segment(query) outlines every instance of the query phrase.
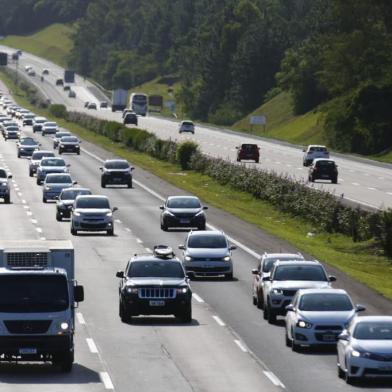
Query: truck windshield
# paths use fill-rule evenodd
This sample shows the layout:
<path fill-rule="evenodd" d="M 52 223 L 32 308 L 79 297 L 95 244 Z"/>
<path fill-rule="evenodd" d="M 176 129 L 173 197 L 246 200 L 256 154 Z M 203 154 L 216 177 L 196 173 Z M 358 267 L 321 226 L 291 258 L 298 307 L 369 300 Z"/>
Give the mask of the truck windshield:
<path fill-rule="evenodd" d="M 18 275 L 6 275 L 0 276 L 0 312 L 18 313 L 48 312 L 64 311 L 69 307 L 69 301 L 68 290 L 66 277 L 62 275 L 32 274 Z"/>

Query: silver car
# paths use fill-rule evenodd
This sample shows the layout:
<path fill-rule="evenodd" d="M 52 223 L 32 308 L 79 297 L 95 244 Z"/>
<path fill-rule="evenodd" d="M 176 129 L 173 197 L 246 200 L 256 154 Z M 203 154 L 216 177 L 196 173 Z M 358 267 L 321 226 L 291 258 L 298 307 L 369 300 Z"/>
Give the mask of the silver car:
<path fill-rule="evenodd" d="M 12 175 L 8 174 L 6 170 L 4 168 L 0 168 L 0 198 L 3 198 L 5 203 L 8 204 L 10 203 L 10 186 L 9 181 L 12 177 Z"/>
<path fill-rule="evenodd" d="M 277 261 L 274 266 L 271 272 L 271 276 L 265 278 L 265 284 L 263 290 L 264 299 L 263 300 L 263 308 L 264 318 L 270 323 L 275 323 L 277 315 L 286 315 L 286 306 L 290 304 L 297 291 L 301 289 L 320 288 L 318 289 L 330 288 L 330 282 L 337 280 L 334 276 L 327 276 L 326 272 L 322 265 L 316 261 Z"/>
<path fill-rule="evenodd" d="M 68 188 L 77 183 L 77 182 L 72 180 L 70 173 L 51 173 L 46 176 L 43 186 L 43 197 L 42 199 L 45 204 L 49 200 L 56 200 L 59 196 L 63 189 Z"/>
<path fill-rule="evenodd" d="M 71 133 L 67 131 L 57 131 L 53 138 L 53 148 L 56 149 L 58 147 L 60 140 L 63 136 L 71 136 Z"/>
<path fill-rule="evenodd" d="M 293 351 L 297 351 L 301 347 L 311 347 L 325 345 L 335 345 L 339 334 L 343 331 L 352 319 L 356 316 L 357 312 L 365 310 L 364 306 L 358 305 L 354 306 L 352 300 L 345 290 L 328 288 L 330 289 L 309 289 L 299 290 L 295 296 L 291 304 L 286 307 L 287 312 L 285 320 L 286 330 L 286 345 L 292 348 Z"/>
<path fill-rule="evenodd" d="M 70 165 L 65 163 L 64 159 L 55 157 L 48 158 L 42 158 L 37 169 L 37 185 L 41 185 L 45 178 L 47 174 L 52 173 L 68 173 L 68 168 Z"/>
<path fill-rule="evenodd" d="M 367 378 L 392 378 L 392 316 L 366 316 L 355 318 L 345 330 L 338 336 L 337 351 L 337 365 L 339 377 L 344 378 L 348 384 Z"/>
<path fill-rule="evenodd" d="M 189 120 L 184 120 L 186 121 L 182 121 L 179 125 L 179 132 L 180 134 L 184 132 L 189 132 L 193 134 L 195 133 L 195 127 L 193 122 Z"/>
<path fill-rule="evenodd" d="M 113 212 L 119 209 L 115 207 L 111 210 L 109 200 L 106 196 L 96 195 L 88 195 L 84 196 L 77 196 L 73 204 L 71 220 L 71 235 L 77 235 L 78 231 L 106 231 L 108 235 L 113 235 L 114 231 Z"/>
<path fill-rule="evenodd" d="M 178 247 L 183 250 L 183 262 L 184 268 L 190 277 L 210 277 L 223 276 L 230 281 L 233 277 L 233 272 L 232 251 L 237 248 L 231 245 L 223 232 L 219 231 L 191 231 L 187 237 L 184 245 Z"/>
<path fill-rule="evenodd" d="M 57 134 L 55 133 L 59 131 L 58 126 L 56 122 L 48 122 L 50 121 L 43 123 L 42 128 L 42 135 L 44 136 L 47 134 Z"/>
<path fill-rule="evenodd" d="M 41 160 L 44 158 L 49 157 L 53 157 L 55 156 L 53 152 L 51 151 L 37 150 L 39 151 L 34 151 L 30 159 L 29 168 L 29 177 L 33 177 L 36 172 Z"/>
<path fill-rule="evenodd" d="M 310 145 L 305 149 L 302 151 L 304 152 L 303 159 L 303 166 L 307 166 L 311 165 L 314 159 L 318 158 L 322 158 L 329 159 L 330 157 L 329 152 L 326 146 L 320 145 Z"/>

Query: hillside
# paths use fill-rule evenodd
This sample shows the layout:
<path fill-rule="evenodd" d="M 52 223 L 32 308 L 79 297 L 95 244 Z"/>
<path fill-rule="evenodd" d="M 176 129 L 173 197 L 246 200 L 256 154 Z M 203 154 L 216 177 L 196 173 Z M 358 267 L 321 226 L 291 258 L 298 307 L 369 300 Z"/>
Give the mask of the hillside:
<path fill-rule="evenodd" d="M 53 24 L 31 35 L 21 36 L 11 35 L 0 41 L 1 44 L 20 49 L 52 61 L 64 67 L 67 65 L 67 57 L 72 49 L 73 45 L 71 38 L 71 35 L 74 31 L 74 26 L 67 24 Z"/>

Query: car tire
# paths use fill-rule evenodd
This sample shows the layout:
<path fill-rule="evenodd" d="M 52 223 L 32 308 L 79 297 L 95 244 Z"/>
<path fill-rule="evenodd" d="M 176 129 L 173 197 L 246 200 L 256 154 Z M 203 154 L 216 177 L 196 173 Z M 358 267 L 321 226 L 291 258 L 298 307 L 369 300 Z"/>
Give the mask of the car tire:
<path fill-rule="evenodd" d="M 36 180 L 37 185 L 41 185 L 42 182 L 37 178 L 37 182 Z"/>
<path fill-rule="evenodd" d="M 114 229 L 110 229 L 108 230 L 107 231 L 107 235 L 109 236 L 113 236 L 114 234 Z"/>
<path fill-rule="evenodd" d="M 56 214 L 56 220 L 58 221 L 62 221 L 62 217 L 61 214 L 57 213 Z"/>
<path fill-rule="evenodd" d="M 34 176 L 34 174 L 32 170 L 29 170 L 29 176 L 32 177 Z"/>
<path fill-rule="evenodd" d="M 77 230 L 75 229 L 71 226 L 71 230 L 70 230 L 72 235 L 77 236 Z"/>
<path fill-rule="evenodd" d="M 45 132 L 43 130 L 42 132 L 42 136 L 45 136 Z"/>
<path fill-rule="evenodd" d="M 77 155 L 80 155 L 80 151 L 77 151 Z"/>
<path fill-rule="evenodd" d="M 301 351 L 301 346 L 295 343 L 293 338 L 291 341 L 291 347 L 293 352 L 297 352 L 297 353 Z"/>
<path fill-rule="evenodd" d="M 132 188 L 133 184 L 132 185 L 132 180 L 128 182 L 127 186 L 128 188 Z"/>
<path fill-rule="evenodd" d="M 255 305 L 256 307 L 257 303 L 257 299 L 253 294 L 252 296 L 252 301 L 253 305 Z"/>
<path fill-rule="evenodd" d="M 123 323 L 127 323 L 129 322 L 131 317 L 128 314 L 124 308 L 121 303 L 121 300 L 119 300 L 119 316 L 121 320 Z"/>
<path fill-rule="evenodd" d="M 337 184 L 338 182 L 337 177 L 335 178 L 333 178 L 332 181 L 333 184 Z"/>
<path fill-rule="evenodd" d="M 62 153 L 62 150 L 60 148 L 58 151 L 59 155 L 63 154 Z"/>
<path fill-rule="evenodd" d="M 4 203 L 6 204 L 10 204 L 10 195 L 8 195 L 4 197 Z"/>
<path fill-rule="evenodd" d="M 257 293 L 256 302 L 257 302 L 256 304 L 258 309 L 263 309 L 263 301 L 262 297 L 260 297 Z"/>
<path fill-rule="evenodd" d="M 266 310 L 267 308 L 267 320 L 269 324 L 275 324 L 276 322 L 276 315 L 267 304 Z"/>
<path fill-rule="evenodd" d="M 74 353 L 72 352 L 68 352 L 64 353 L 60 362 L 59 361 L 60 367 L 62 372 L 66 373 L 70 373 L 72 370 L 74 359 Z"/>
<path fill-rule="evenodd" d="M 161 224 L 161 230 L 164 231 L 168 231 L 168 226 L 164 224 Z"/>
<path fill-rule="evenodd" d="M 21 156 L 19 152 L 18 151 L 17 157 L 20 158 Z"/>
<path fill-rule="evenodd" d="M 241 161 L 238 157 L 237 160 L 237 162 L 240 162 Z"/>
<path fill-rule="evenodd" d="M 47 198 L 43 197 L 42 199 L 43 203 L 47 203 Z"/>
<path fill-rule="evenodd" d="M 102 180 L 101 181 L 101 186 L 102 188 L 106 188 L 106 182 Z"/>
<path fill-rule="evenodd" d="M 198 226 L 198 230 L 205 231 L 206 229 L 206 225 L 205 224 L 203 225 Z"/>
<path fill-rule="evenodd" d="M 285 335 L 285 342 L 287 347 L 292 347 L 292 343 L 290 339 L 289 338 L 288 333 L 286 328 Z"/>
<path fill-rule="evenodd" d="M 181 322 L 186 323 L 191 323 L 192 321 L 192 308 L 190 305 L 186 310 L 181 313 L 178 318 L 179 318 Z"/>
<path fill-rule="evenodd" d="M 337 364 L 337 368 L 338 376 L 339 378 L 343 379 L 345 378 L 345 374 L 346 374 L 344 370 L 342 370 L 340 364 Z"/>
<path fill-rule="evenodd" d="M 254 161 L 256 162 L 254 163 L 259 163 L 259 159 L 258 159 Z"/>
<path fill-rule="evenodd" d="M 266 305 L 267 304 L 263 303 L 263 319 L 266 320 L 267 320 L 267 310 Z"/>
<path fill-rule="evenodd" d="M 232 279 L 233 281 L 233 273 L 227 273 L 229 274 L 225 274 L 225 280 L 231 281 Z"/>

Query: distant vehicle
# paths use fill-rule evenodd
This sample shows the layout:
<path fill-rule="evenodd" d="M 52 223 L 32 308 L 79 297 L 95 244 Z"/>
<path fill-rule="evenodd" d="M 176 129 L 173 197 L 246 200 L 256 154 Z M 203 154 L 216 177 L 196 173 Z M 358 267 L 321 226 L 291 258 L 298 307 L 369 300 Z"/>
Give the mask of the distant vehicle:
<path fill-rule="evenodd" d="M 0 198 L 3 198 L 4 202 L 4 203 L 9 204 L 10 202 L 10 189 L 11 189 L 9 181 L 12 177 L 12 175 L 8 174 L 6 170 L 4 168 L 0 168 Z"/>
<path fill-rule="evenodd" d="M 76 93 L 75 91 L 71 89 L 70 91 L 69 89 L 68 97 L 71 98 L 76 98 Z"/>
<path fill-rule="evenodd" d="M 101 101 L 99 106 L 101 107 L 99 108 L 108 108 L 108 102 L 104 101 Z"/>
<path fill-rule="evenodd" d="M 49 75 L 49 71 L 46 67 L 44 70 L 43 68 L 42 75 Z"/>
<path fill-rule="evenodd" d="M 29 76 L 34 77 L 36 76 L 36 73 L 34 69 L 30 69 L 27 73 Z"/>
<path fill-rule="evenodd" d="M 317 180 L 330 180 L 333 184 L 337 184 L 338 180 L 338 173 L 337 166 L 334 160 L 319 158 L 313 160 L 313 162 L 309 168 L 308 179 L 310 182 L 314 182 Z"/>
<path fill-rule="evenodd" d="M 100 167 L 101 173 L 101 187 L 104 188 L 109 184 L 116 185 L 127 185 L 128 188 L 132 188 L 132 171 L 135 169 L 129 165 L 128 161 L 121 159 L 109 159 L 104 162 L 104 166 Z"/>
<path fill-rule="evenodd" d="M 42 191 L 43 193 L 42 201 L 45 203 L 49 200 L 56 200 L 62 191 L 63 189 L 71 187 L 78 182 L 72 180 L 70 173 L 51 173 L 46 175 L 43 185 Z"/>
<path fill-rule="evenodd" d="M 260 155 L 259 151 L 260 149 L 257 144 L 241 144 L 241 146 L 236 146 L 237 152 L 237 162 L 241 162 L 243 160 L 253 160 L 257 163 L 259 163 Z"/>
<path fill-rule="evenodd" d="M 84 108 L 87 108 L 90 103 L 91 102 L 86 101 L 84 104 Z"/>
<path fill-rule="evenodd" d="M 163 107 L 163 97 L 160 95 L 149 95 L 148 98 L 148 103 L 149 111 L 161 112 Z"/>
<path fill-rule="evenodd" d="M 43 158 L 48 157 L 53 157 L 56 155 L 51 151 L 38 150 L 34 151 L 30 159 L 29 168 L 29 177 L 33 177 L 36 172 L 40 162 Z"/>
<path fill-rule="evenodd" d="M 124 271 L 120 271 L 116 273 L 116 277 L 121 279 L 119 287 L 119 314 L 121 321 L 125 323 L 131 321 L 133 317 L 140 315 L 161 315 L 174 314 L 174 316 L 179 318 L 181 322 L 188 323 L 192 322 L 192 292 L 182 265 L 179 259 L 175 257 L 173 251 L 168 247 L 160 245 L 154 247 L 154 254 L 147 254 L 135 255 L 129 260 Z"/>
<path fill-rule="evenodd" d="M 303 166 L 308 166 L 312 163 L 314 159 L 319 158 L 323 158 L 328 159 L 330 158 L 328 149 L 325 146 L 321 145 L 310 145 L 305 149 L 303 150 L 304 154 L 303 159 Z"/>
<path fill-rule="evenodd" d="M 134 113 L 127 113 L 124 118 L 123 120 L 123 124 L 133 124 L 137 126 L 138 124 L 138 119 L 136 114 Z"/>
<path fill-rule="evenodd" d="M 70 91 L 71 87 L 68 85 L 64 85 L 63 88 L 64 91 Z"/>
<path fill-rule="evenodd" d="M 30 137 L 26 137 L 21 139 L 20 139 L 17 144 L 17 157 L 19 158 L 22 156 L 32 156 L 32 155 L 35 150 L 39 150 L 39 148 L 41 145 L 39 142 L 34 139 Z"/>
<path fill-rule="evenodd" d="M 6 66 L 8 63 L 8 54 L 5 52 L 0 52 L 0 65 L 2 66 Z"/>
<path fill-rule="evenodd" d="M 94 110 L 97 110 L 97 106 L 96 103 L 92 102 L 88 103 L 87 109 L 92 110 L 90 109 Z"/>
<path fill-rule="evenodd" d="M 129 108 L 133 110 L 137 115 L 146 116 L 147 112 L 148 103 L 147 102 L 147 95 L 142 93 L 132 93 L 130 97 L 129 106 Z"/>
<path fill-rule="evenodd" d="M 17 61 L 19 58 L 18 52 L 17 54 L 16 52 L 12 54 L 12 60 Z"/>
<path fill-rule="evenodd" d="M 106 196 L 96 195 L 89 195 L 83 196 L 81 195 L 76 197 L 73 206 L 71 220 L 71 235 L 77 235 L 78 231 L 106 231 L 108 235 L 114 235 L 114 225 L 113 212 L 118 211 L 117 207 L 111 209 L 109 200 Z M 93 215 L 94 220 L 90 219 Z"/>
<path fill-rule="evenodd" d="M 71 133 L 67 131 L 60 131 L 56 132 L 54 137 L 53 138 L 53 149 L 56 149 L 58 146 L 61 138 L 65 136 L 71 136 Z"/>
<path fill-rule="evenodd" d="M 392 378 L 392 368 L 390 364 L 392 356 L 392 316 L 363 316 L 354 318 L 352 321 L 338 337 L 337 350 L 337 358 L 338 374 L 340 378 L 344 378 L 347 384 L 351 384 L 355 382 L 367 379 L 384 378 Z"/>
<path fill-rule="evenodd" d="M 22 124 L 23 126 L 28 125 L 30 126 L 33 125 L 33 121 L 36 116 L 32 113 L 27 113 L 22 116 Z"/>
<path fill-rule="evenodd" d="M 87 188 L 74 187 L 68 188 L 63 189 L 58 198 L 56 209 L 56 221 L 62 221 L 63 218 L 70 218 L 73 204 L 77 196 L 82 195 L 91 195 L 91 191 Z"/>
<path fill-rule="evenodd" d="M 180 134 L 184 132 L 189 132 L 193 134 L 195 133 L 195 129 L 194 124 L 193 122 L 189 120 L 184 120 L 186 121 L 181 121 L 181 123 L 179 125 L 179 132 Z"/>
<path fill-rule="evenodd" d="M 135 112 L 133 110 L 129 109 L 124 109 L 122 113 L 122 118 L 123 118 L 129 113 L 135 114 Z"/>
<path fill-rule="evenodd" d="M 45 179 L 47 174 L 52 173 L 67 173 L 70 165 L 65 163 L 65 161 L 61 158 L 53 157 L 45 157 L 41 159 L 41 160 L 37 169 L 37 185 L 41 185 Z"/>
<path fill-rule="evenodd" d="M 30 65 L 26 65 L 24 68 L 26 73 L 33 68 L 32 67 L 31 65 Z"/>
<path fill-rule="evenodd" d="M 75 81 L 75 71 L 71 70 L 64 70 L 64 82 L 67 83 L 74 83 Z"/>
<path fill-rule="evenodd" d="M 81 142 L 77 137 L 73 136 L 64 136 L 60 139 L 58 149 L 60 155 L 65 152 L 72 152 L 78 154 L 76 155 L 80 155 L 80 144 Z"/>
<path fill-rule="evenodd" d="M 117 89 L 112 91 L 112 112 L 124 110 L 126 106 L 128 97 L 128 93 L 126 90 L 122 89 Z"/>
<path fill-rule="evenodd" d="M 63 79 L 60 78 L 55 80 L 57 81 L 55 82 L 56 86 L 63 86 L 64 84 L 64 83 Z"/>
<path fill-rule="evenodd" d="M 40 132 L 42 131 L 42 127 L 44 123 L 48 121 L 45 117 L 35 117 L 33 121 L 33 132 Z"/>
<path fill-rule="evenodd" d="M 56 122 L 52 122 L 48 121 L 42 125 L 42 136 L 44 136 L 47 134 L 55 134 L 58 130 L 58 126 Z"/>
<path fill-rule="evenodd" d="M 20 135 L 20 130 L 18 126 L 9 126 L 4 128 L 4 133 L 3 131 L 4 138 L 5 140 L 14 139 L 19 139 Z"/>
<path fill-rule="evenodd" d="M 229 280 L 233 280 L 233 273 L 232 250 L 236 250 L 236 246 L 231 246 L 225 234 L 220 231 L 211 230 L 207 231 L 191 231 L 186 238 L 184 245 L 178 247 L 183 250 L 183 265 L 188 276 L 193 277 L 212 277 L 223 276 Z"/>
<path fill-rule="evenodd" d="M 162 230 L 166 231 L 170 228 L 177 228 L 182 227 L 191 228 L 193 227 L 202 230 L 206 230 L 206 219 L 204 211 L 208 209 L 208 207 L 202 205 L 199 199 L 194 196 L 169 196 L 166 200 L 164 204 L 160 206 L 161 211 L 160 224 Z"/>

